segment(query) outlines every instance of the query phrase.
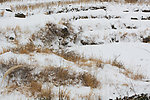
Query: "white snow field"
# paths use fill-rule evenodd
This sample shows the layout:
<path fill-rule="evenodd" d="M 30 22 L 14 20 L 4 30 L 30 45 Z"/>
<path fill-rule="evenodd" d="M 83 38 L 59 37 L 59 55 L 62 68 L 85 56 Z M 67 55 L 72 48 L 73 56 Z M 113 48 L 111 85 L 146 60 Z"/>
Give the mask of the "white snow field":
<path fill-rule="evenodd" d="M 149 98 L 150 92 L 150 6 L 146 3 L 129 3 L 103 2 L 95 1 L 91 2 L 72 0 L 73 1 L 65 0 L 62 1 L 58 0 L 21 0 L 23 1 L 15 0 L 15 1 L 0 3 L 0 100 L 107 100 L 111 99 L 116 100 L 126 100 L 121 98 L 144 94 Z"/>

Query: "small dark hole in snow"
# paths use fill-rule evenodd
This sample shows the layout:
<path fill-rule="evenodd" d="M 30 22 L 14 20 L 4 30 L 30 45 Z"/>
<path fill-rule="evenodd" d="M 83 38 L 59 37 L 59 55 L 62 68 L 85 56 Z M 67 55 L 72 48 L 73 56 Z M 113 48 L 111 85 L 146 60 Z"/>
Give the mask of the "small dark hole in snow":
<path fill-rule="evenodd" d="M 10 40 L 14 40 L 14 37 L 9 37 Z"/>

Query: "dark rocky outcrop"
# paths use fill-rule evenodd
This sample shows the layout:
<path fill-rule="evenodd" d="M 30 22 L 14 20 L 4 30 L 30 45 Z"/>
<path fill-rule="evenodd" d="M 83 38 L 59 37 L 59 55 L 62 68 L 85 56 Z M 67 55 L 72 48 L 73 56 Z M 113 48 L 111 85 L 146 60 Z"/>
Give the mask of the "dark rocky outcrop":
<path fill-rule="evenodd" d="M 10 9 L 6 9 L 6 11 L 11 12 L 13 11 Z"/>
<path fill-rule="evenodd" d="M 150 43 L 150 36 L 149 36 L 145 38 L 143 38 L 143 42 L 146 43 Z"/>
<path fill-rule="evenodd" d="M 118 98 L 118 97 L 114 100 L 150 100 L 150 96 L 147 95 L 149 94 L 142 94 L 144 93 L 137 95 L 135 93 L 135 95 L 128 97 L 130 96 L 126 96 L 122 98 Z"/>
<path fill-rule="evenodd" d="M 14 15 L 16 16 L 15 17 L 21 18 L 25 18 L 27 16 L 22 13 L 18 13 Z"/>

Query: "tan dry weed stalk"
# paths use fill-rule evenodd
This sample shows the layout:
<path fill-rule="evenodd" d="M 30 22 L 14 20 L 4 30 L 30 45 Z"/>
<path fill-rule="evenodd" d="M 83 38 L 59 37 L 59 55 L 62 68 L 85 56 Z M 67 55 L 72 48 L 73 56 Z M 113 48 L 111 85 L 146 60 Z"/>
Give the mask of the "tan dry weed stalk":
<path fill-rule="evenodd" d="M 2 85 L 4 81 L 8 74 L 9 74 L 14 70 L 20 67 L 22 67 L 22 65 L 16 65 L 18 66 L 14 66 L 7 70 L 4 75 L 1 82 L 1 88 L 2 86 Z"/>

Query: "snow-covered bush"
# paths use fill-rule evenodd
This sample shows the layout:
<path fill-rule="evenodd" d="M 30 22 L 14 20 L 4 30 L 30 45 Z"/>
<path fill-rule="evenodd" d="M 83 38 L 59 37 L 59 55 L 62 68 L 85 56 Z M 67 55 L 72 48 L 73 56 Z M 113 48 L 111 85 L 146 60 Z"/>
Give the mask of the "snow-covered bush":
<path fill-rule="evenodd" d="M 60 25 L 60 26 L 50 22 L 49 22 L 44 26 L 46 27 L 41 28 L 37 33 L 36 35 L 35 33 L 33 37 L 32 35 L 32 38 L 33 40 L 40 39 L 44 45 L 44 46 L 49 47 L 54 47 L 67 46 L 71 43 L 74 43 L 76 35 L 75 33 L 74 35 L 74 32 L 71 26 L 68 22 L 64 23 L 64 25 Z"/>

